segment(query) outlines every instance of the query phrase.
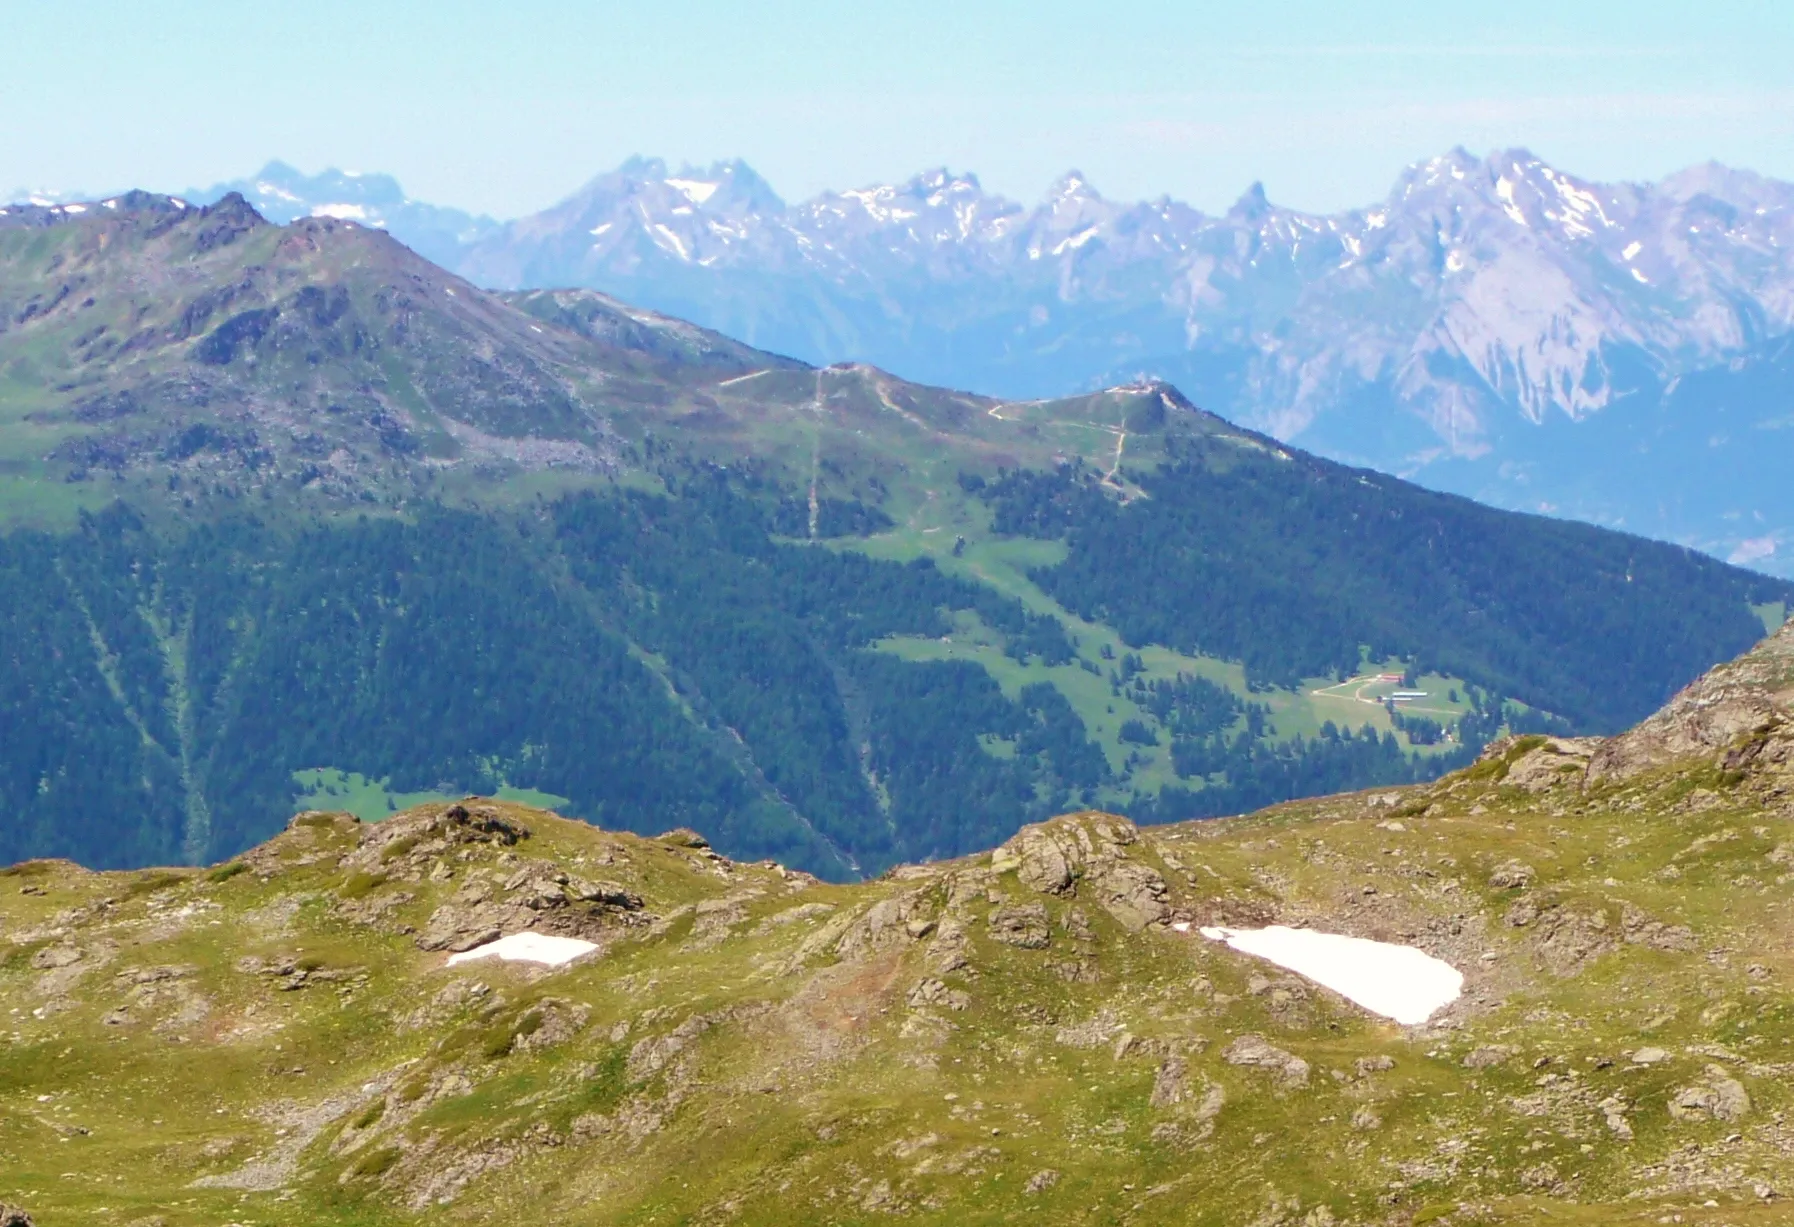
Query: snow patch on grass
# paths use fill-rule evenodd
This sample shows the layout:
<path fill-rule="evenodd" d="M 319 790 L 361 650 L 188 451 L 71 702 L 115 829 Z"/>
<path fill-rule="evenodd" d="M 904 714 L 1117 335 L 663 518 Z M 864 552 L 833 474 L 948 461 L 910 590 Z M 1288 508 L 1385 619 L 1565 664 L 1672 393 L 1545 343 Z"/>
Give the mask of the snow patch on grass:
<path fill-rule="evenodd" d="M 1370 1011 L 1408 1026 L 1420 1024 L 1460 995 L 1464 976 L 1450 965 L 1413 947 L 1283 926 L 1272 926 L 1258 930 L 1204 927 L 1201 935 L 1274 963 L 1334 991 Z"/>
<path fill-rule="evenodd" d="M 495 940 L 469 950 L 451 955 L 446 962 L 448 966 L 494 957 L 507 961 L 532 962 L 547 966 L 561 966 L 598 949 L 597 944 L 584 940 L 526 931 Z"/>

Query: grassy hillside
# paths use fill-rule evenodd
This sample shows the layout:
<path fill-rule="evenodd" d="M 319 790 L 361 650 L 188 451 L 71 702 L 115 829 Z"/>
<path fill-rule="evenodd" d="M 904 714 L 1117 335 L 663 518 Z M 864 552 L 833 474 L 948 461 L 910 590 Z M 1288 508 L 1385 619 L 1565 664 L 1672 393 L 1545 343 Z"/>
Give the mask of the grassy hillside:
<path fill-rule="evenodd" d="M 1794 631 L 1786 631 L 1609 742 L 1519 738 L 1437 784 L 1302 802 L 1250 817 L 1140 831 L 1112 815 L 1080 812 L 1025 831 L 994 852 L 841 886 L 719 856 L 688 833 L 618 835 L 503 802 L 433 803 L 372 826 L 344 814 L 301 814 L 273 841 L 219 867 L 101 874 L 40 860 L 0 875 L 0 998 L 12 1004 L 0 1053 L 0 1196 L 48 1227 L 70 1224 L 365 1224 L 535 1220 L 562 1223 L 1142 1222 L 1306 1224 L 1777 1224 L 1794 1169 L 1785 1125 L 1794 1025 L 1786 988 L 1794 947 L 1784 906 L 1794 827 Z M 1464 995 L 1422 1026 L 1397 1027 L 1296 976 L 1201 938 L 1199 925 L 1277 922 L 1416 945 L 1465 973 Z M 446 967 L 448 952 L 523 929 L 586 937 L 600 952 L 559 971 L 486 961 Z"/>

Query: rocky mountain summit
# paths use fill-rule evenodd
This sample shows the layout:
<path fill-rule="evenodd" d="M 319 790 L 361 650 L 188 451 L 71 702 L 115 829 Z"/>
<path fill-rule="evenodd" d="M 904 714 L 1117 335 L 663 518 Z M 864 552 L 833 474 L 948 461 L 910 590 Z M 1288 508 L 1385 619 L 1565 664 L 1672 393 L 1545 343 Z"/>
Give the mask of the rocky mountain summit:
<path fill-rule="evenodd" d="M 984 190 L 975 176 L 941 170 L 788 204 L 741 161 L 675 169 L 656 159 L 633 158 L 548 210 L 500 226 L 460 225 L 451 244 L 438 221 L 346 202 L 373 179 L 303 185 L 277 166 L 242 186 L 269 208 L 348 216 L 379 225 L 477 283 L 498 288 L 593 287 L 817 364 L 861 360 L 921 381 L 1016 398 L 1058 395 L 1150 376 L 1175 382 L 1222 416 L 1330 456 L 1410 476 L 1484 501 L 1616 525 L 1785 573 L 1794 509 L 1785 499 L 1789 331 L 1794 319 L 1794 186 L 1711 163 L 1647 184 L 1604 184 L 1573 175 L 1520 148 L 1475 156 L 1459 149 L 1405 169 L 1381 203 L 1324 216 L 1278 206 L 1256 184 L 1218 217 L 1173 200 L 1109 201 L 1079 172 L 1066 173 L 1033 208 Z"/>
<path fill-rule="evenodd" d="M 370 826 L 343 814 L 304 812 L 275 840 L 214 868 L 98 874 L 43 860 L 0 871 L 0 1173 L 0 1198 L 39 1223 L 294 1224 L 534 1219 L 556 1222 L 1094 1221 L 1287 1224 L 1781 1222 L 1794 1180 L 1788 884 L 1794 877 L 1794 630 L 1699 681 L 1637 730 L 1605 742 L 1515 738 L 1437 784 L 1300 802 L 1248 817 L 1149 829 L 1091 811 L 1028 827 L 990 854 L 893 870 L 876 881 L 835 887 L 769 862 L 732 862 L 688 830 L 642 839 L 479 798 L 422 807 Z M 1307 980 L 1202 936 L 1206 926 L 1312 929 L 1414 947 L 1462 972 L 1462 994 L 1419 1026 L 1396 1026 Z M 467 957 L 529 932 L 579 942 L 584 956 L 551 965 Z"/>

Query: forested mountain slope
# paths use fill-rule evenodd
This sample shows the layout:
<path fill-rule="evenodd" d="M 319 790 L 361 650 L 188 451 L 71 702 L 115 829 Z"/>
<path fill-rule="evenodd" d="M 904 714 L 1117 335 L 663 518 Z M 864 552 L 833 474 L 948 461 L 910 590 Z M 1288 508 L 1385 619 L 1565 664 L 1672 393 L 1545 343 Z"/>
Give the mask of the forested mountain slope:
<path fill-rule="evenodd" d="M 204 210 L 138 194 L 0 217 L 0 541 L 0 858 L 54 853 L 105 866 L 219 859 L 267 837 L 296 803 L 352 805 L 372 818 L 419 799 L 498 789 L 638 833 L 691 824 L 734 856 L 776 856 L 834 878 L 990 846 L 1021 824 L 1081 804 L 1163 819 L 1240 811 L 1293 796 L 1432 777 L 1507 727 L 1606 732 L 1649 711 L 1680 684 L 1780 621 L 1794 588 L 1671 546 L 1478 507 L 1303 455 L 1202 412 L 1165 384 L 1137 384 L 1050 402 L 1005 402 L 910 384 L 870 367 L 811 368 L 582 290 L 488 295 L 380 235 L 332 218 L 270 226 L 238 199 Z"/>

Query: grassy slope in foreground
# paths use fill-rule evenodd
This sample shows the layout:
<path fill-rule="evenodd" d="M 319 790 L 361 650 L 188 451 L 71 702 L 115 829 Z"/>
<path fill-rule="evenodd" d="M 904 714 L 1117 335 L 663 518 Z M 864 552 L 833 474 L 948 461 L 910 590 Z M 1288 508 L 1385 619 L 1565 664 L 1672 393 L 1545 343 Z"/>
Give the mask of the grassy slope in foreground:
<path fill-rule="evenodd" d="M 1026 830 L 996 852 L 844 887 L 718 857 L 689 836 L 621 837 L 502 802 L 426 807 L 372 827 L 343 815 L 303 814 L 278 839 L 218 869 L 101 875 L 39 861 L 4 872 L 0 989 L 10 1006 L 0 1057 L 0 1198 L 31 1207 L 40 1223 L 297 1224 L 531 1220 L 557 1223 L 995 1221 L 1244 1223 L 1734 1223 L 1785 1222 L 1777 1191 L 1794 1186 L 1794 1139 L 1784 1122 L 1794 1064 L 1786 887 L 1794 857 L 1794 631 L 1708 676 L 1635 731 L 1605 742 L 1517 741 L 1433 786 L 1302 802 L 1251 817 L 1138 832 L 1119 818 L 1085 813 Z M 1465 996 L 1425 1026 L 1402 1029 L 1177 926 L 1275 921 L 1416 944 L 1466 972 Z M 603 953 L 556 972 L 478 963 L 445 970 L 445 950 L 524 927 L 589 936 Z"/>

